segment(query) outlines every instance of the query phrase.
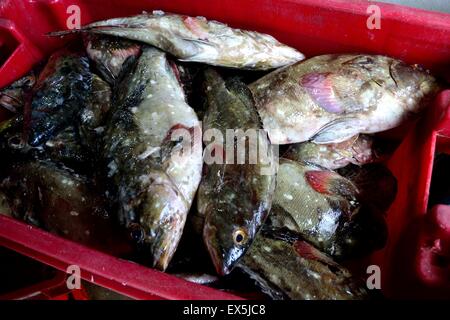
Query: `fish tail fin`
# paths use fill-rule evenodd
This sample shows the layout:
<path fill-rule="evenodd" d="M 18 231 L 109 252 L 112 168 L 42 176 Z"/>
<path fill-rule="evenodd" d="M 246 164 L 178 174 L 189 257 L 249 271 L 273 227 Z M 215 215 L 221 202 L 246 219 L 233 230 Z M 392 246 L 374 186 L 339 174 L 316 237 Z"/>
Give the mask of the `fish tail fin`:
<path fill-rule="evenodd" d="M 54 37 L 55 36 L 64 36 L 72 34 L 90 32 L 97 33 L 101 33 L 103 29 L 109 31 L 121 28 L 137 28 L 141 26 L 140 24 L 132 25 L 134 24 L 100 24 L 96 25 L 92 24 L 91 25 L 87 25 L 80 28 L 67 30 L 57 31 L 46 33 L 48 34 L 45 35 Z"/>
<path fill-rule="evenodd" d="M 63 36 L 79 33 L 86 32 L 87 32 L 91 29 L 89 28 L 83 28 L 79 29 L 75 29 L 58 31 L 50 32 L 45 35 L 52 37 Z"/>

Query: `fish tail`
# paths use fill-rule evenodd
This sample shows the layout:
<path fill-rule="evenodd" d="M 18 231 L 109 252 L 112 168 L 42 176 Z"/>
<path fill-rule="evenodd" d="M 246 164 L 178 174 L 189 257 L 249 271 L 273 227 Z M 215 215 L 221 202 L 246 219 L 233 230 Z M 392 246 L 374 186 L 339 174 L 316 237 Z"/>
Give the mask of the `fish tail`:
<path fill-rule="evenodd" d="M 50 32 L 45 35 L 52 37 L 63 36 L 74 34 L 83 32 L 87 32 L 91 29 L 89 28 L 83 28 L 79 29 L 75 29 L 58 31 Z"/>
<path fill-rule="evenodd" d="M 57 31 L 47 33 L 46 35 L 49 36 L 53 37 L 58 36 L 64 36 L 72 34 L 80 33 L 93 32 L 93 33 L 97 32 L 101 33 L 101 30 L 104 29 L 112 30 L 122 28 L 133 28 L 134 26 L 127 24 L 121 24 L 113 25 L 115 24 L 111 24 L 109 25 L 88 25 L 80 28 L 67 30 Z"/>

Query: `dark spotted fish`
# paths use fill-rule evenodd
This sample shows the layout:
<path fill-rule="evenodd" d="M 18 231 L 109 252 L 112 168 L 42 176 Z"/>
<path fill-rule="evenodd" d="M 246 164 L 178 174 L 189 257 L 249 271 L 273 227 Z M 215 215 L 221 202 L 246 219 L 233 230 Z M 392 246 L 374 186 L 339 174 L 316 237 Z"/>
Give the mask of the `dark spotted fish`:
<path fill-rule="evenodd" d="M 97 154 L 101 152 L 103 144 L 103 138 L 106 128 L 106 123 L 112 103 L 112 91 L 110 86 L 98 76 L 94 74 L 92 80 L 92 84 L 91 89 L 87 97 L 85 106 L 81 111 L 79 117 L 78 124 L 80 139 L 83 145 L 94 153 Z"/>
<path fill-rule="evenodd" d="M 138 58 L 141 52 L 141 45 L 135 42 L 112 36 L 92 34 L 86 34 L 83 38 L 88 56 L 94 63 L 97 69 L 105 80 L 112 85 L 116 83 L 121 75 L 124 75 L 134 64 Z"/>
<path fill-rule="evenodd" d="M 52 55 L 44 69 L 41 73 L 33 90 L 33 97 L 30 110 L 25 109 L 25 130 L 28 135 L 28 144 L 34 147 L 40 145 L 45 142 L 51 137 L 71 123 L 78 115 L 81 109 L 85 106 L 86 98 L 91 90 L 92 78 L 92 74 L 89 69 L 89 62 L 87 57 L 78 53 L 74 53 L 64 49 Z"/>
<path fill-rule="evenodd" d="M 108 167 L 108 175 L 116 190 L 119 203 L 119 217 L 122 224 L 129 228 L 132 235 L 140 246 L 146 249 L 153 261 L 153 265 L 160 270 L 166 269 L 178 245 L 186 219 L 201 177 L 202 161 L 201 136 L 201 127 L 195 112 L 186 102 L 182 89 L 164 52 L 152 47 L 144 47 L 135 68 L 121 83 L 118 91 L 117 105 L 113 107 L 111 119 L 107 123 L 105 138 L 104 154 Z"/>
<path fill-rule="evenodd" d="M 376 163 L 362 166 L 350 165 L 339 169 L 337 172 L 344 177 L 350 180 L 358 188 L 359 192 L 358 200 L 367 206 L 383 215 L 387 212 L 389 208 L 395 199 L 397 194 L 397 180 L 390 170 L 382 164 Z"/>
<path fill-rule="evenodd" d="M 386 224 L 383 217 L 374 212 L 360 202 L 360 192 L 356 185 L 349 180 L 332 171 L 312 165 L 300 163 L 285 159 L 280 159 L 280 164 L 278 169 L 276 190 L 269 220 L 269 224 L 275 229 L 286 229 L 296 233 L 324 252 L 338 259 L 343 259 L 365 255 L 384 246 L 386 239 Z"/>
<path fill-rule="evenodd" d="M 204 120 L 204 139 L 206 144 L 204 174 L 198 193 L 198 200 L 197 204 L 199 215 L 205 219 L 203 230 L 203 237 L 217 272 L 221 275 L 228 274 L 233 268 L 235 264 L 246 252 L 266 218 L 270 210 L 275 183 L 274 156 L 266 135 L 261 129 L 259 119 L 253 104 L 250 93 L 245 85 L 234 79 L 224 81 L 217 72 L 211 69 L 205 72 L 205 85 L 208 107 Z M 236 140 L 233 136 L 227 138 L 227 130 L 240 130 L 241 134 Z M 223 139 L 212 138 L 208 141 L 207 137 L 214 133 L 219 134 Z M 252 152 L 255 157 L 254 162 L 250 160 Z M 226 156 L 232 155 L 233 160 Z"/>
<path fill-rule="evenodd" d="M 12 212 L 18 217 L 63 237 L 115 255 L 128 255 L 134 250 L 129 237 L 114 221 L 110 216 L 109 205 L 93 182 L 85 176 L 76 173 L 70 169 L 47 160 L 31 160 L 26 162 L 18 161 L 8 169 L 6 174 L 0 181 L 0 189 L 6 196 Z"/>
<path fill-rule="evenodd" d="M 33 146 L 23 141 L 23 134 L 22 133 L 24 125 L 23 115 L 20 113 L 0 124 L 0 150 L 2 150 L 3 158 L 3 162 L 11 161 L 13 162 L 19 158 L 36 159 L 50 159 L 54 162 L 61 163 L 80 172 L 91 172 L 97 163 L 96 159 L 101 157 L 98 155 L 101 150 L 105 121 L 107 115 L 111 105 L 111 90 L 108 84 L 102 80 L 96 75 L 92 73 L 92 84 L 90 89 L 85 92 L 84 103 L 80 108 L 77 115 L 67 120 L 63 115 L 57 118 L 53 118 L 51 113 L 41 119 L 43 123 L 48 115 L 48 120 L 59 129 L 51 134 L 46 135 L 46 142 L 39 145 Z"/>
<path fill-rule="evenodd" d="M 368 297 L 368 292 L 350 273 L 347 269 L 334 262 L 331 258 L 303 241 L 297 241 L 293 243 L 273 238 L 262 233 L 259 233 L 249 250 L 237 266 L 257 282 L 264 292 L 274 299 L 313 300 L 353 300 L 364 299 Z"/>
<path fill-rule="evenodd" d="M 16 81 L 7 87 L 0 90 L 0 106 L 14 113 L 21 112 L 25 103 L 26 95 L 29 93 L 36 82 L 36 76 L 33 71 Z"/>

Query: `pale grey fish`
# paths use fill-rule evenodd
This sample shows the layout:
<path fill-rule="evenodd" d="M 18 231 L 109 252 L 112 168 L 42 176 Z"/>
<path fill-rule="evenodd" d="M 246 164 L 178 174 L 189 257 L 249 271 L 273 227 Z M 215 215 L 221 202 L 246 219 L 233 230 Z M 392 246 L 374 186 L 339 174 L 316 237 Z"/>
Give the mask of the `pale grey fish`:
<path fill-rule="evenodd" d="M 107 126 L 105 137 L 105 155 L 108 165 L 108 175 L 116 187 L 119 201 L 119 217 L 122 223 L 131 229 L 132 235 L 138 243 L 147 248 L 156 268 L 165 270 L 176 249 L 182 233 L 187 214 L 190 208 L 201 177 L 202 163 L 201 130 L 200 123 L 193 109 L 186 103 L 183 91 L 164 52 L 152 47 L 144 47 L 141 55 L 133 72 L 124 79 L 119 87 L 117 105 Z"/>
<path fill-rule="evenodd" d="M 292 48 L 279 42 L 269 35 L 256 32 L 232 28 L 222 23 L 215 21 L 209 21 L 203 17 L 191 17 L 177 14 L 165 13 L 161 11 L 154 11 L 152 15 L 146 13 L 132 17 L 116 18 L 92 23 L 85 26 L 80 29 L 56 32 L 49 34 L 56 36 L 79 32 L 87 32 L 117 36 L 146 43 L 157 47 L 184 61 L 197 62 L 226 67 L 263 70 L 276 68 L 291 64 L 304 59 L 304 55 Z"/>
<path fill-rule="evenodd" d="M 253 93 L 260 117 L 272 143 L 277 144 L 299 143 L 309 140 L 321 144 L 342 142 L 359 133 L 375 133 L 393 128 L 416 116 L 427 107 L 439 89 L 437 82 L 429 73 L 415 65 L 408 65 L 401 61 L 388 57 L 376 55 L 342 54 L 318 56 L 272 72 L 253 83 L 249 86 Z"/>

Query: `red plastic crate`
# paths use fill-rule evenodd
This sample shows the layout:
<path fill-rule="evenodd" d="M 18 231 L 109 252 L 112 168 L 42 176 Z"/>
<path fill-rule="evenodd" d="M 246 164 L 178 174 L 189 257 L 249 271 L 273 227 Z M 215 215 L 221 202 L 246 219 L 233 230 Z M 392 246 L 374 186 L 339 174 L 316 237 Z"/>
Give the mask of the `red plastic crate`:
<path fill-rule="evenodd" d="M 54 278 L 49 280 L 38 283 L 34 285 L 1 295 L 0 296 L 0 300 L 68 300 L 68 296 L 71 291 L 67 288 L 66 281 L 66 274 L 62 272 L 58 271 Z"/>
<path fill-rule="evenodd" d="M 169 1 L 145 0 L 126 2 L 119 0 L 22 0 L 3 0 L 0 5 L 0 63 L 4 63 L 0 70 L 0 88 L 23 75 L 35 64 L 63 45 L 70 39 L 50 38 L 44 35 L 48 32 L 65 29 L 69 6 L 76 5 L 81 9 L 81 24 L 107 18 L 130 15 L 157 9 L 190 15 L 201 15 L 228 23 L 232 26 L 265 32 L 275 36 L 281 41 L 297 48 L 308 56 L 329 53 L 360 52 L 389 55 L 413 63 L 421 64 L 448 81 L 450 73 L 450 15 L 391 5 L 357 0 L 353 1 L 333 0 L 326 1 L 308 0 L 173 0 Z M 409 129 L 402 143 L 387 164 L 398 180 L 398 196 L 388 213 L 389 237 L 387 246 L 360 264 L 378 264 L 382 272 L 382 292 L 389 297 L 450 297 L 445 277 L 439 277 L 440 281 L 430 283 L 419 267 L 424 260 L 419 254 L 423 234 L 431 230 L 425 226 L 433 223 L 433 218 L 425 224 L 428 196 L 435 149 L 450 151 L 450 90 L 441 93 L 427 115 Z M 64 271 L 69 264 L 76 264 L 81 267 L 83 278 L 134 298 L 149 299 L 230 299 L 239 297 L 213 289 L 194 284 L 131 262 L 125 261 L 57 237 L 9 218 L 0 216 L 0 244 L 13 249 Z M 381 29 L 369 30 L 366 24 L 369 14 L 367 8 L 375 3 L 381 10 Z M 7 115 L 0 113 L 0 120 Z"/>

